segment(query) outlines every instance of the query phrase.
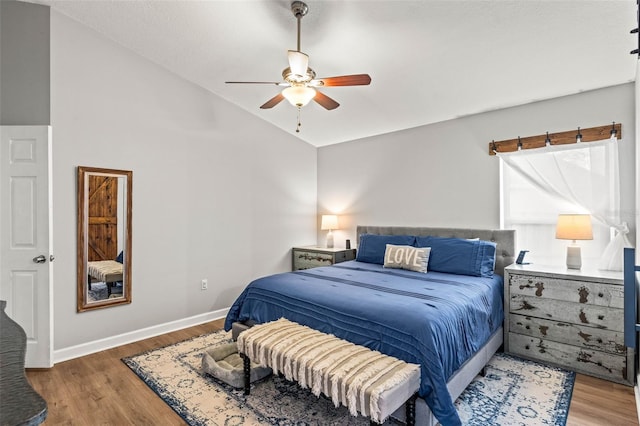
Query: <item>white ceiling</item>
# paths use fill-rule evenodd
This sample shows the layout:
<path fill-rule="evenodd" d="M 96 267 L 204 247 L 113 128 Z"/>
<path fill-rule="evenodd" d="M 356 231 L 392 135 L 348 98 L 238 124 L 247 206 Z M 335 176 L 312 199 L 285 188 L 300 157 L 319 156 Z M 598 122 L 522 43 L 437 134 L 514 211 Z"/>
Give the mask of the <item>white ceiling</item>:
<path fill-rule="evenodd" d="M 299 138 L 317 147 L 415 127 L 471 114 L 633 81 L 637 57 L 628 53 L 637 47 L 637 36 L 629 34 L 636 26 L 637 0 L 410 0 L 308 0 L 309 12 L 302 20 L 301 50 L 311 56 L 309 65 L 321 77 L 367 73 L 373 78 L 370 86 L 324 88 L 322 92 L 340 102 L 341 107 L 329 112 L 313 102 L 302 109 Z M 296 21 L 290 10 L 290 0 L 163 1 L 139 0 L 31 0 L 35 3 L 45 4 L 173 72 L 294 135 L 297 110 L 286 101 L 267 111 L 258 108 L 282 89 L 271 85 L 225 85 L 225 80 L 258 81 L 281 81 L 281 72 L 287 65 L 287 49 L 296 49 Z"/>

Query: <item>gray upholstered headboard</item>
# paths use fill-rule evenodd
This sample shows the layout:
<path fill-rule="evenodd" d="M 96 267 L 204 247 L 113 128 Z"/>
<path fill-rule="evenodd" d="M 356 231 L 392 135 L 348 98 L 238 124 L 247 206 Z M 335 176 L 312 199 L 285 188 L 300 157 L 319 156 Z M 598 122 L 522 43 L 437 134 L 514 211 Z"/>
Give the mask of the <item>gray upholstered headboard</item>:
<path fill-rule="evenodd" d="M 436 236 L 443 237 L 468 238 L 478 238 L 482 240 L 495 242 L 497 246 L 496 251 L 496 258 L 495 273 L 504 276 L 504 268 L 514 262 L 516 257 L 515 248 L 516 244 L 515 237 L 516 239 L 515 230 L 463 229 L 465 228 L 443 228 L 421 227 L 383 226 L 369 226 L 357 225 L 357 239 L 359 242 L 361 234 L 392 235 Z"/>

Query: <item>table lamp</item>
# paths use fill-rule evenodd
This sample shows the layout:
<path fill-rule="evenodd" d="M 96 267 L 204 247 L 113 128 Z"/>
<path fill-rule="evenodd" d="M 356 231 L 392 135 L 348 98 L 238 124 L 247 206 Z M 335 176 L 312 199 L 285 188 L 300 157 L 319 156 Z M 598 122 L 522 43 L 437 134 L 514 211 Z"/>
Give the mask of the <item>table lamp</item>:
<path fill-rule="evenodd" d="M 590 215 L 586 214 L 560 214 L 557 221 L 556 234 L 556 239 L 563 239 L 572 240 L 571 245 L 567 246 L 566 264 L 568 269 L 581 269 L 581 248 L 577 245 L 576 240 L 592 240 L 593 238 L 591 219 Z"/>
<path fill-rule="evenodd" d="M 332 230 L 338 229 L 338 220 L 337 215 L 322 215 L 321 226 L 321 230 L 327 230 L 329 231 L 326 238 L 326 248 L 333 248 L 334 244 Z"/>

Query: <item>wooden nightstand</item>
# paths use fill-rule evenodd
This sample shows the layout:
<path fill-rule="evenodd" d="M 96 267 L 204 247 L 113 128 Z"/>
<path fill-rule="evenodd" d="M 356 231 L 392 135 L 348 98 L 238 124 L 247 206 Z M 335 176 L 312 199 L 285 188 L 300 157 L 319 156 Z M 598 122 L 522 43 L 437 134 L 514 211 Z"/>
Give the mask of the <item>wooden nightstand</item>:
<path fill-rule="evenodd" d="M 293 247 L 292 252 L 292 266 L 293 270 L 300 270 L 323 266 L 327 266 L 346 261 L 355 259 L 356 253 L 356 249 L 332 248 L 327 248 L 312 246 L 308 246 L 306 247 Z"/>
<path fill-rule="evenodd" d="M 505 302 L 504 345 L 505 352 L 570 369 L 582 373 L 627 385 L 634 385 L 634 351 L 624 346 L 623 319 L 623 276 L 621 272 L 589 270 L 572 270 L 562 267 L 535 265 L 514 265 L 505 268 L 504 298 Z"/>

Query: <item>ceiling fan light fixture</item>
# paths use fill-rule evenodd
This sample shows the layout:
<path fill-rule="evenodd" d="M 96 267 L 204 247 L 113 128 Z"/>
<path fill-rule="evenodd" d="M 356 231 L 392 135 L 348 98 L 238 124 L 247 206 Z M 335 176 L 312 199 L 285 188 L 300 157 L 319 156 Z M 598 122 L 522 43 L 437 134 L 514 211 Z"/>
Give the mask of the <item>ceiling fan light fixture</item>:
<path fill-rule="evenodd" d="M 283 90 L 282 95 L 294 106 L 299 108 L 304 106 L 308 104 L 316 95 L 316 91 L 312 88 L 302 85 L 294 85 Z"/>
<path fill-rule="evenodd" d="M 307 75 L 309 56 L 299 51 L 288 50 L 288 56 L 289 66 L 291 73 L 300 78 L 305 78 Z"/>

